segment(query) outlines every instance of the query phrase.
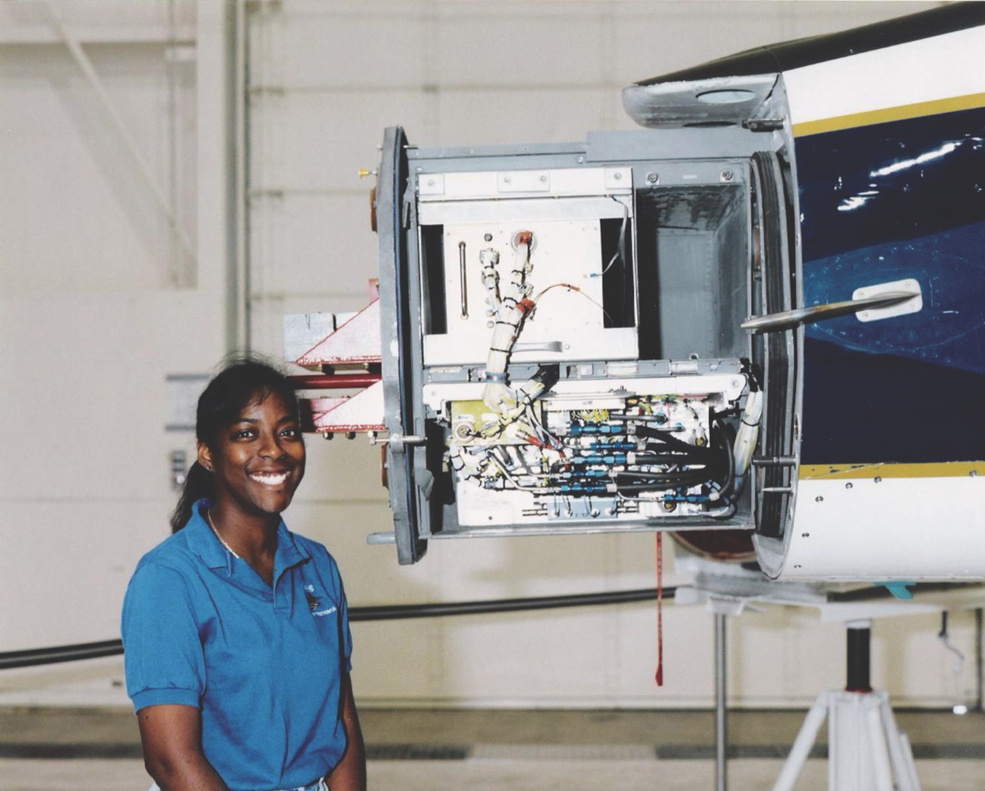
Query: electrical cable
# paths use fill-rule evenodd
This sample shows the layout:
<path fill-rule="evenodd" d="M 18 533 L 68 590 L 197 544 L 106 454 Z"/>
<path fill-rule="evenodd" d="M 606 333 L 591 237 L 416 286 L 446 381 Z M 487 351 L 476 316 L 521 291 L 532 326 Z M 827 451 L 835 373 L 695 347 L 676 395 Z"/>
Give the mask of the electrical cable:
<path fill-rule="evenodd" d="M 349 622 L 400 620 L 418 618 L 445 617 L 461 615 L 492 614 L 572 607 L 593 606 L 642 602 L 656 599 L 657 592 L 652 588 L 608 592 L 451 603 L 370 606 L 349 608 Z M 98 642 L 0 653 L 0 670 L 19 668 L 112 656 L 124 654 L 121 640 Z M 664 597 L 672 597 L 677 588 L 663 588 Z"/>

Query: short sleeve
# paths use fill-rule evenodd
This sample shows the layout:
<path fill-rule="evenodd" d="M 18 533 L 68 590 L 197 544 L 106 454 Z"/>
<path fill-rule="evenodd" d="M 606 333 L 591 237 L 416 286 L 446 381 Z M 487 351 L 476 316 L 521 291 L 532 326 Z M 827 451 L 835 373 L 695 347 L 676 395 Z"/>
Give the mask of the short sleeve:
<path fill-rule="evenodd" d="M 139 566 L 129 584 L 124 601 L 121 628 L 124 650 L 124 662 L 127 691 L 137 711 L 148 706 L 163 704 L 180 704 L 198 707 L 206 685 L 205 660 L 187 579 L 179 570 L 148 562 Z"/>

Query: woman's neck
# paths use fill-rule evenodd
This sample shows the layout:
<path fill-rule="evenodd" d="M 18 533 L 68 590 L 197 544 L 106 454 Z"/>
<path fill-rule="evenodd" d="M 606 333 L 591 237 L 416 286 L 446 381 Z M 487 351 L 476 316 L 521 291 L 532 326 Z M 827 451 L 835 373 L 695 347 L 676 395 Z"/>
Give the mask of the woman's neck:
<path fill-rule="evenodd" d="M 207 520 L 221 542 L 229 551 L 249 564 L 268 584 L 272 584 L 273 562 L 277 546 L 277 533 L 280 522 L 280 514 L 247 514 L 225 502 L 218 500 L 207 513 Z"/>

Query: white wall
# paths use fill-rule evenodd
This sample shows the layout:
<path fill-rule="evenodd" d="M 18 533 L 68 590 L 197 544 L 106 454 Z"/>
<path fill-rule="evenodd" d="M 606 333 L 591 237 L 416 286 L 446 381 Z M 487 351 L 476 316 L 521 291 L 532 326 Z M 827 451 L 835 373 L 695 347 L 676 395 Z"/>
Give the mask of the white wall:
<path fill-rule="evenodd" d="M 227 23 L 235 4 L 210 0 L 137 3 L 118 0 L 58 3 L 69 34 L 79 36 L 128 132 L 194 245 L 194 261 L 179 253 L 162 211 L 94 92 L 37 2 L 0 4 L 0 175 L 6 188 L 0 202 L 0 385 L 12 443 L 0 477 L 0 651 L 113 639 L 123 587 L 139 554 L 167 533 L 165 517 L 173 502 L 167 455 L 192 437 L 166 433 L 165 374 L 207 372 L 225 351 L 230 305 L 227 191 L 239 176 L 228 168 Z M 243 5 L 249 47 L 249 239 L 251 333 L 257 348 L 278 354 L 283 312 L 357 310 L 376 271 L 376 239 L 368 227 L 368 182 L 356 179 L 358 167 L 375 168 L 384 126 L 399 124 L 420 145 L 581 140 L 592 130 L 633 128 L 620 104 L 624 84 L 757 45 L 848 27 L 929 7 L 933 3 L 759 2 L 380 2 L 285 0 Z M 656 614 L 651 604 L 618 607 L 356 625 L 355 684 L 362 705 L 685 706 L 712 704 L 713 670 L 711 618 L 699 609 L 665 607 L 665 688 L 654 688 Z M 309 475 L 288 518 L 293 528 L 323 540 L 340 561 L 352 605 L 488 599 L 643 587 L 654 584 L 653 535 L 434 542 L 423 564 L 399 568 L 392 547 L 368 547 L 364 535 L 389 528 L 389 513 L 379 479 L 379 452 L 364 441 L 314 440 L 309 441 Z M 814 613 L 773 608 L 732 622 L 730 691 L 736 705 L 803 705 L 821 688 L 843 683 L 843 639 L 840 627 L 819 624 Z M 880 621 L 875 627 L 874 678 L 902 704 L 937 705 L 968 697 L 975 687 L 970 663 L 955 677 L 948 654 L 936 641 L 936 617 Z M 0 703 L 123 703 L 119 659 L 0 673 Z M 955 644 L 972 656 L 972 617 L 956 613 L 950 626 Z M 193 59 L 175 62 L 166 57 L 175 38 Z"/>
<path fill-rule="evenodd" d="M 169 533 L 165 519 L 174 501 L 169 476 L 169 452 L 192 447 L 189 433 L 167 433 L 166 374 L 208 372 L 225 351 L 226 277 L 224 137 L 221 66 L 214 63 L 224 33 L 219 2 L 197 15 L 194 0 L 146 3 L 63 1 L 50 6 L 40 2 L 0 3 L 0 351 L 0 394 L 9 449 L 0 463 L 0 652 L 116 639 L 122 593 L 138 556 Z M 0 702 L 122 702 L 119 659 L 0 672 Z M 185 250 L 170 229 L 169 212 L 191 244 Z M 215 96 L 201 102 L 199 87 L 212 89 Z M 68 47 L 81 45 L 81 64 Z M 197 54 L 197 40 L 212 49 Z"/>

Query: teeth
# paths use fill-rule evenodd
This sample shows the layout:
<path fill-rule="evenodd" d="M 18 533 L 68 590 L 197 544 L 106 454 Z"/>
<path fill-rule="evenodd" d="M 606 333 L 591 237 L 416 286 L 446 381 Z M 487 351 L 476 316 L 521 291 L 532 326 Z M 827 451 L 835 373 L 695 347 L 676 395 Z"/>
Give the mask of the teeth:
<path fill-rule="evenodd" d="M 287 473 L 280 473 L 276 474 L 270 473 L 253 473 L 249 477 L 259 483 L 275 486 L 283 484 L 287 479 Z"/>

